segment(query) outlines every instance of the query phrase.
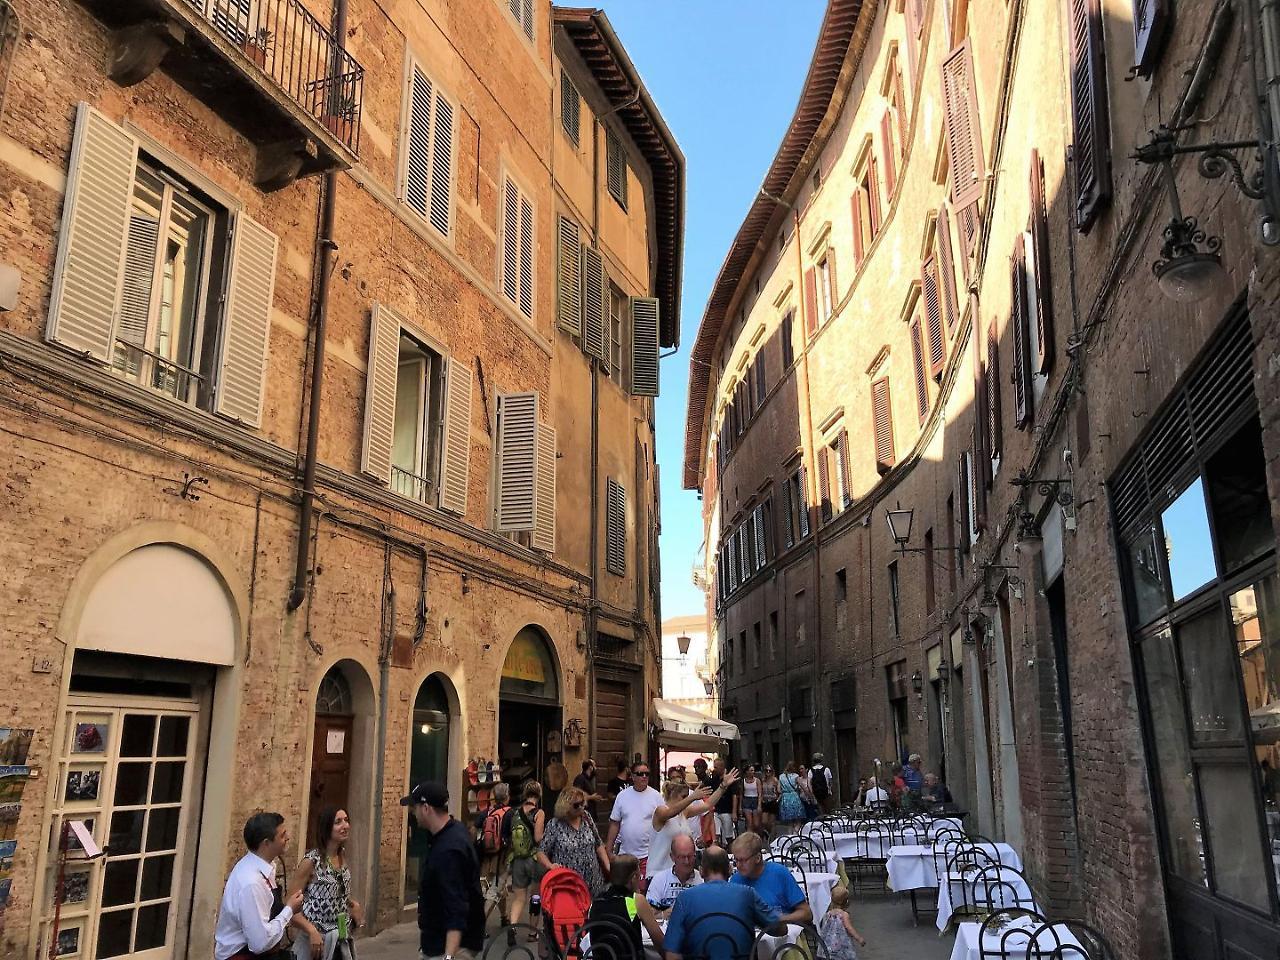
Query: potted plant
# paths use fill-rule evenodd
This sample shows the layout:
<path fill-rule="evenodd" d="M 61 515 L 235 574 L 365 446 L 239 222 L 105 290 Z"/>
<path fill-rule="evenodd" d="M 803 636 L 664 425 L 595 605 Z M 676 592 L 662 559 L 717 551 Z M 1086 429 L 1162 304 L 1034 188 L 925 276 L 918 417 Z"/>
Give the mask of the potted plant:
<path fill-rule="evenodd" d="M 345 93 L 333 93 L 327 100 L 324 110 L 323 122 L 330 131 L 337 136 L 344 136 L 347 124 L 353 120 L 358 109 L 358 105 L 353 95 Z"/>
<path fill-rule="evenodd" d="M 258 66 L 265 68 L 266 63 L 273 38 L 272 32 L 265 27 L 261 27 L 254 33 L 246 37 L 242 43 L 242 48 L 246 55 Z"/>

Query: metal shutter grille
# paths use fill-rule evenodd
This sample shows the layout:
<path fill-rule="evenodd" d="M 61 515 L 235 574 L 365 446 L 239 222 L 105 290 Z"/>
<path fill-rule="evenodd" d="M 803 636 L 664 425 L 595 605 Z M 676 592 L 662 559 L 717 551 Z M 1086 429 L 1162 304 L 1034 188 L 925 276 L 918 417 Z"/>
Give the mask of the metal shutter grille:
<path fill-rule="evenodd" d="M 364 429 L 361 458 L 361 471 L 386 483 L 390 483 L 391 473 L 398 372 L 399 341 L 402 324 L 400 317 L 393 311 L 376 302 L 371 313 L 366 385 Z"/>
<path fill-rule="evenodd" d="M 944 338 L 937 264 L 934 256 L 930 256 L 923 263 L 921 269 L 922 284 L 921 291 L 927 324 L 929 369 L 932 377 L 938 380 L 941 376 L 945 361 L 945 338 Z"/>
<path fill-rule="evenodd" d="M 838 457 L 841 470 L 840 494 L 843 506 L 848 506 L 852 500 L 851 463 L 847 430 L 841 430 L 837 440 L 836 452 Z"/>
<path fill-rule="evenodd" d="M 1076 171 L 1076 225 L 1081 232 L 1088 232 L 1101 209 L 1110 201 L 1111 182 L 1108 110 L 1101 19 L 1097 0 L 1070 0 L 1070 72 L 1074 141 L 1072 153 Z"/>
<path fill-rule="evenodd" d="M 603 261 L 600 253 L 591 247 L 582 246 L 583 308 L 583 349 L 589 355 L 601 360 L 605 360 L 605 313 L 607 301 L 606 280 Z"/>
<path fill-rule="evenodd" d="M 548 553 L 554 553 L 556 541 L 556 480 L 557 458 L 555 428 L 539 424 L 537 435 L 536 516 L 532 544 L 535 549 Z"/>
<path fill-rule="evenodd" d="M 1029 332 L 1027 328 L 1028 315 L 1023 234 L 1016 235 L 1010 274 L 1011 292 L 1010 321 L 1013 337 L 1013 375 L 1015 406 L 1015 427 L 1022 429 L 1031 422 L 1031 391 L 1028 348 Z"/>
<path fill-rule="evenodd" d="M 763 505 L 759 505 L 753 513 L 754 534 L 756 549 L 756 570 L 763 568 L 767 561 L 766 538 L 766 531 Z"/>
<path fill-rule="evenodd" d="M 1184 397 L 1179 396 L 1154 427 L 1148 437 L 1143 443 L 1143 458 L 1146 464 L 1147 480 L 1151 494 L 1155 497 L 1166 495 L 1173 497 L 1173 481 L 1196 458 L 1189 415 Z"/>
<path fill-rule="evenodd" d="M 949 337 L 953 335 L 959 318 L 958 296 L 956 287 L 953 252 L 951 238 L 949 215 L 946 206 L 941 206 L 938 211 L 935 227 L 936 235 L 937 264 L 940 275 L 942 299 L 947 333 Z"/>
<path fill-rule="evenodd" d="M 582 331 L 582 253 L 579 226 L 572 220 L 563 216 L 558 218 L 558 235 L 557 319 L 558 325 L 571 335 L 580 336 Z"/>
<path fill-rule="evenodd" d="M 951 172 L 952 201 L 957 208 L 977 200 L 982 192 L 985 173 L 970 42 L 968 38 L 948 54 L 941 65 L 944 114 L 944 130 Z"/>
<path fill-rule="evenodd" d="M 422 216 L 428 216 L 431 193 L 431 150 L 430 127 L 433 98 L 433 84 L 415 64 L 411 73 L 408 110 L 403 192 L 405 202 Z"/>
<path fill-rule="evenodd" d="M 561 73 L 561 116 L 563 129 L 576 146 L 580 141 L 580 94 L 566 72 L 562 68 Z"/>
<path fill-rule="evenodd" d="M 453 106 L 437 91 L 435 99 L 435 110 L 432 128 L 432 168 L 429 219 L 433 226 L 444 236 L 450 235 L 452 167 Z"/>
<path fill-rule="evenodd" d="M 874 431 L 876 463 L 878 471 L 882 473 L 892 468 L 896 460 L 895 455 L 889 378 L 882 378 L 872 383 L 873 427 Z"/>
<path fill-rule="evenodd" d="M 534 34 L 533 17 L 533 0 L 522 0 L 521 13 L 521 21 L 524 32 L 529 39 L 532 39 Z"/>
<path fill-rule="evenodd" d="M 632 326 L 631 395 L 655 397 L 659 395 L 659 345 L 658 341 L 659 319 L 659 301 L 655 298 L 632 298 L 630 302 Z"/>
<path fill-rule="evenodd" d="M 237 213 L 233 221 L 233 234 L 223 322 L 220 363 L 216 389 L 215 412 L 255 427 L 261 422 L 278 242 L 275 235 L 243 213 Z"/>
<path fill-rule="evenodd" d="M 614 478 L 607 478 L 606 510 L 606 564 L 608 571 L 617 575 L 626 575 L 626 491 Z M 738 579 L 734 576 L 734 587 Z"/>
<path fill-rule="evenodd" d="M 929 400 L 927 383 L 928 379 L 925 367 L 923 348 L 923 338 L 920 319 L 917 317 L 911 321 L 910 327 L 911 335 L 913 370 L 916 392 L 918 420 L 922 423 L 927 415 L 929 407 Z"/>
<path fill-rule="evenodd" d="M 1187 391 L 1193 429 L 1197 444 L 1205 446 L 1224 422 L 1243 406 L 1253 402 L 1253 371 L 1252 356 L 1254 348 L 1250 326 L 1246 321 L 1226 332 L 1214 356 L 1188 383 Z"/>
<path fill-rule="evenodd" d="M 496 461 L 496 529 L 500 532 L 532 531 L 535 527 L 536 511 L 536 481 L 538 450 L 538 396 L 532 392 L 526 393 L 499 395 L 497 403 L 498 428 Z"/>
<path fill-rule="evenodd" d="M 830 459 L 832 452 L 830 448 L 825 445 L 819 449 L 818 460 L 818 480 L 820 504 L 820 511 L 823 519 L 830 519 L 832 515 L 832 493 L 830 485 Z"/>
<path fill-rule="evenodd" d="M 441 456 L 439 506 L 443 509 L 458 515 L 465 515 L 468 491 L 471 442 L 470 431 L 473 371 L 457 360 L 449 358 L 446 365 L 447 370 L 444 403 L 443 429 L 444 435 L 441 447 Z"/>
<path fill-rule="evenodd" d="M 124 273 L 137 152 L 137 140 L 86 104 L 79 104 L 46 334 L 49 339 L 108 363 L 113 353 L 113 324 Z"/>

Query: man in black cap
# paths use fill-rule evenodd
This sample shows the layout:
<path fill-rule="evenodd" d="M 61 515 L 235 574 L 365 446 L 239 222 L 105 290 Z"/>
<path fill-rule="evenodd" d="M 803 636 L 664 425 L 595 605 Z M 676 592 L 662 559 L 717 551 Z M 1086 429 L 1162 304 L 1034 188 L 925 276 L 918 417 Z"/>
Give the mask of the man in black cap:
<path fill-rule="evenodd" d="M 451 817 L 448 811 L 448 791 L 442 784 L 429 781 L 417 785 L 400 803 L 409 808 L 417 824 L 431 834 L 430 848 L 422 863 L 419 886 L 418 917 L 421 956 L 427 960 L 470 960 L 483 949 L 485 915 L 478 856 L 465 826 Z"/>

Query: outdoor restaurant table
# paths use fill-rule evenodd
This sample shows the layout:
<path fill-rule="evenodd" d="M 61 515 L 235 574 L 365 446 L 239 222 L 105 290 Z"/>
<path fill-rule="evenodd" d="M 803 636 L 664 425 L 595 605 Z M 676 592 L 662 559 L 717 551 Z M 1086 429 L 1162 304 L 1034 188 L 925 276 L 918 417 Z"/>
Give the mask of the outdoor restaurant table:
<path fill-rule="evenodd" d="M 971 878 L 952 877 L 945 883 L 939 884 L 937 906 L 937 929 L 945 932 L 954 912 L 953 897 L 959 897 L 961 902 L 981 907 L 987 904 L 992 910 L 1004 907 L 1030 907 L 1033 902 L 1033 894 L 1026 882 L 1018 875 L 1002 876 L 998 884 L 993 881 L 989 886 L 979 887 L 975 882 L 977 870 Z M 1034 907 L 1038 913 L 1040 908 L 1037 903 Z M 968 889 L 962 894 L 961 886 Z"/>
<path fill-rule="evenodd" d="M 900 845 L 889 848 L 886 867 L 889 888 L 900 893 L 914 889 L 933 888 L 938 886 L 933 847 L 928 845 Z M 1001 864 L 1021 870 L 1022 862 L 1016 851 L 1007 843 L 983 843 L 978 846 L 997 858 Z"/>
<path fill-rule="evenodd" d="M 1027 918 L 1019 918 L 1015 925 L 1027 930 L 1027 936 L 1010 936 L 1005 942 L 1004 952 L 1001 953 L 1000 937 L 988 932 L 985 946 L 989 956 L 999 956 L 1008 960 L 1027 960 L 1029 933 L 1040 924 Z M 966 922 L 959 925 L 950 960 L 982 960 L 979 939 L 981 924 L 977 922 Z M 1079 943 L 1064 926 L 1059 925 L 1054 927 L 1057 937 L 1047 932 L 1040 934 L 1039 945 L 1044 955 L 1048 956 L 1058 944 L 1079 947 Z M 1067 950 L 1067 957 L 1071 956 L 1073 951 Z"/>
<path fill-rule="evenodd" d="M 799 872 L 792 867 L 791 871 L 798 883 L 802 882 L 806 898 L 813 913 L 815 925 L 822 916 L 826 913 L 831 901 L 831 889 L 833 884 L 839 880 L 838 874 L 831 872 L 812 872 L 806 871 L 802 881 Z"/>

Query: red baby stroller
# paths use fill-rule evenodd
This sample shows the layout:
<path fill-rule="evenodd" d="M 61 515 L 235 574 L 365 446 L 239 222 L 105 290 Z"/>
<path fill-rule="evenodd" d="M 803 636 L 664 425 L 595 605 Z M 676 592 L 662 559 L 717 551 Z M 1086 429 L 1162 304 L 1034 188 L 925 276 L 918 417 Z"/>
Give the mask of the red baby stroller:
<path fill-rule="evenodd" d="M 576 871 L 563 867 L 554 867 L 542 877 L 540 893 L 548 948 L 560 960 L 569 955 L 571 948 L 576 942 L 577 933 L 586 922 L 591 905 L 591 894 L 584 880 Z"/>

